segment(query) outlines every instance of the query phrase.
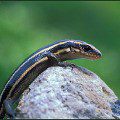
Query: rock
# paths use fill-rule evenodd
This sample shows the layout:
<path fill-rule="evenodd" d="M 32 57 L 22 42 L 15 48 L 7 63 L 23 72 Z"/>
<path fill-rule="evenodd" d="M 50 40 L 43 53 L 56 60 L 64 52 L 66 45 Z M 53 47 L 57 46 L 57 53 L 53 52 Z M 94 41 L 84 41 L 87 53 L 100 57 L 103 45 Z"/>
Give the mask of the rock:
<path fill-rule="evenodd" d="M 114 117 L 119 119 L 120 117 L 120 100 L 118 100 L 113 103 L 111 103 L 111 107 L 112 111 L 114 114 L 113 115 Z"/>
<path fill-rule="evenodd" d="M 21 99 L 17 108 L 17 118 L 31 118 L 52 119 L 58 119 L 56 118 L 65 119 L 71 119 L 75 118 L 84 119 L 112 119 L 117 117 L 120 118 L 112 112 L 112 110 L 111 106 L 115 106 L 111 103 L 115 103 L 118 99 L 117 97 L 111 89 L 94 73 L 82 67 L 76 67 L 78 66 L 70 67 L 63 67 L 55 66 L 49 68 L 39 75 L 24 93 Z"/>

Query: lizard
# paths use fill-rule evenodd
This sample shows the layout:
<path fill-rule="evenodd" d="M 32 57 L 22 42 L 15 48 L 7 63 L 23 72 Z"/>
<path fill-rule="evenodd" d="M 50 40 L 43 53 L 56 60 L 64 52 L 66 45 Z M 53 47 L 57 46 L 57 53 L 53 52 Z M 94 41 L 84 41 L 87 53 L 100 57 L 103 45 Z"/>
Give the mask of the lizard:
<path fill-rule="evenodd" d="M 81 58 L 87 58 L 85 59 L 95 60 L 101 58 L 102 55 L 100 51 L 92 45 L 80 40 L 71 40 L 67 39 L 69 40 L 61 40 L 54 42 L 54 43 L 47 46 L 39 49 L 31 55 L 26 59 L 23 62 L 13 73 L 10 77 L 2 92 L 0 100 L 0 118 L 4 118 L 6 114 L 7 115 L 11 118 L 14 118 L 15 116 L 15 112 L 13 109 L 13 105 L 16 101 L 29 86 L 34 80 L 37 76 L 49 67 L 56 65 L 60 65 L 63 61 Z"/>

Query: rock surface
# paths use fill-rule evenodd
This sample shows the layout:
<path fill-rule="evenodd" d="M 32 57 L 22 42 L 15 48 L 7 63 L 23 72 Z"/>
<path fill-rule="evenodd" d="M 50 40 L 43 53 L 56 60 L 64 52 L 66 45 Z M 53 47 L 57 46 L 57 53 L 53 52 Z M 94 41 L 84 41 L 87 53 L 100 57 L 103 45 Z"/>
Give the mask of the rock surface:
<path fill-rule="evenodd" d="M 110 88 L 94 73 L 82 67 L 63 67 L 55 66 L 49 68 L 39 75 L 24 93 L 22 99 L 21 99 L 17 108 L 18 113 L 17 114 L 17 118 L 27 118 L 56 119 L 58 118 L 63 119 L 70 119 L 74 118 L 85 119 L 111 119 L 115 118 L 115 117 L 111 109 L 111 103 L 114 103 L 118 98 Z"/>

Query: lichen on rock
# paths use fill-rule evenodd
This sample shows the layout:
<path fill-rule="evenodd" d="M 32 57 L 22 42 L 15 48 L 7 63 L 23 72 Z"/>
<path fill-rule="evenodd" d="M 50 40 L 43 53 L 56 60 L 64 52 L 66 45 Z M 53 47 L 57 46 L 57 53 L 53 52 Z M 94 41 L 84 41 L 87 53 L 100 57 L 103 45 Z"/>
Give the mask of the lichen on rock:
<path fill-rule="evenodd" d="M 94 73 L 82 67 L 66 67 L 52 66 L 54 67 L 50 67 L 38 76 L 32 83 L 29 87 L 23 94 L 23 96 L 19 103 L 18 108 L 17 106 L 17 111 L 19 111 L 17 114 L 17 118 L 31 118 L 52 119 L 58 119 L 56 118 L 65 119 L 70 119 L 74 118 L 85 119 L 98 119 L 96 118 L 105 119 L 111 119 L 115 118 L 111 109 L 111 104 L 109 103 L 114 103 L 114 102 L 119 99 L 117 97 L 111 89 Z"/>

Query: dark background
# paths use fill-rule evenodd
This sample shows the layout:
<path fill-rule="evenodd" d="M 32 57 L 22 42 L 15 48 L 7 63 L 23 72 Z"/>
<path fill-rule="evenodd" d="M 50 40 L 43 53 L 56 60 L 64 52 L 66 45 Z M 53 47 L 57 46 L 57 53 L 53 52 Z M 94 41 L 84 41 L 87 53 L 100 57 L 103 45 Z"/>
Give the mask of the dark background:
<path fill-rule="evenodd" d="M 120 56 L 119 57 L 120 49 L 120 2 L 115 2 L 95 1 L 97 2 L 90 1 L 85 2 L 79 1 L 75 2 L 71 1 L 72 2 L 63 1 L 59 2 L 55 1 L 51 2 L 34 2 L 30 1 L 30 2 L 19 1 L 9 2 L 1 1 L 0 4 L 0 93 L 8 79 L 13 72 L 21 63 L 27 57 L 32 53 L 38 49 L 57 40 L 70 39 L 79 39 L 94 45 L 101 51 L 103 55 L 101 60 L 94 61 L 83 59 L 73 60 L 69 61 L 81 66 L 85 67 L 94 72 L 114 91 L 116 95 L 120 98 L 120 70 L 119 66 Z"/>

